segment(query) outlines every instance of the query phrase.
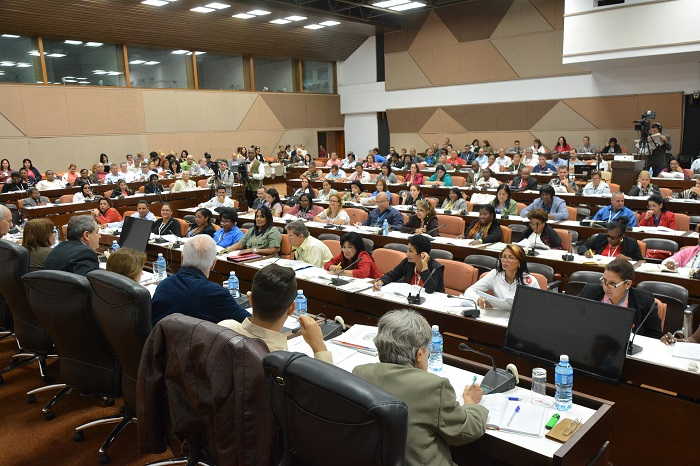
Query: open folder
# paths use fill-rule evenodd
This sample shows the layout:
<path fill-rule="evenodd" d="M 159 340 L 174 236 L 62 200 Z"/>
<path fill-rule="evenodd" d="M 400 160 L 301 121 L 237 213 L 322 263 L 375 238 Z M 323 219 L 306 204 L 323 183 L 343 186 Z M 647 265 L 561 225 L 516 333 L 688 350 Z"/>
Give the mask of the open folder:
<path fill-rule="evenodd" d="M 492 394 L 483 396 L 480 404 L 489 410 L 486 425 L 486 429 L 496 430 L 540 437 L 544 426 L 544 421 L 545 407 L 538 405 L 534 405 L 525 400 L 514 401 L 508 400 L 507 394 Z"/>

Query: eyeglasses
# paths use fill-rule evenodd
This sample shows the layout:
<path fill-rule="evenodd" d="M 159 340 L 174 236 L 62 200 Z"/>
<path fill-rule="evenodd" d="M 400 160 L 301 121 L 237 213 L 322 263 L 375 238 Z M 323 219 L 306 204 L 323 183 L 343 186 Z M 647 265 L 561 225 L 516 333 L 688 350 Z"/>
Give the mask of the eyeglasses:
<path fill-rule="evenodd" d="M 611 282 L 607 280 L 603 277 L 600 277 L 600 281 L 603 286 L 606 286 L 611 287 L 616 289 L 620 287 L 625 284 L 629 280 L 624 280 L 617 283 Z"/>

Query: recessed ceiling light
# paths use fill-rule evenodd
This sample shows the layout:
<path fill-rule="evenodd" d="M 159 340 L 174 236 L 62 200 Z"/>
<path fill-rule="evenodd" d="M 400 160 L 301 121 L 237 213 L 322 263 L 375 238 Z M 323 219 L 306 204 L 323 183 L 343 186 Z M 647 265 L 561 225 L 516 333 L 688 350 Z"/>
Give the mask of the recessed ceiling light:
<path fill-rule="evenodd" d="M 206 54 L 206 52 L 200 51 L 195 51 L 194 54 L 197 55 L 201 55 Z"/>
<path fill-rule="evenodd" d="M 144 65 L 153 66 L 151 65 L 156 65 L 160 63 L 159 61 L 148 61 L 144 63 Z"/>
<path fill-rule="evenodd" d="M 63 77 L 63 79 L 76 79 L 76 77 L 70 76 L 67 76 Z"/>
<path fill-rule="evenodd" d="M 262 16 L 266 15 L 271 14 L 271 12 L 264 10 L 260 9 L 256 9 L 247 12 L 248 14 L 256 16 Z"/>
<path fill-rule="evenodd" d="M 89 78 L 82 77 L 78 77 L 75 79 L 82 80 L 86 80 Z"/>
<path fill-rule="evenodd" d="M 128 62 L 130 63 L 128 64 L 136 65 L 143 64 L 147 62 L 144 60 L 133 60 Z"/>
<path fill-rule="evenodd" d="M 387 0 L 371 4 L 376 7 L 383 8 L 388 8 L 399 5 L 408 3 L 411 1 L 409 0 Z"/>
<path fill-rule="evenodd" d="M 240 14 L 232 15 L 233 18 L 244 19 L 248 19 L 253 18 L 256 16 L 251 14 L 245 13 L 238 13 Z"/>
<path fill-rule="evenodd" d="M 29 51 L 28 54 L 34 56 L 40 56 L 40 55 L 39 51 L 35 50 L 31 50 L 33 51 Z"/>
<path fill-rule="evenodd" d="M 319 24 L 323 26 L 334 26 L 340 24 L 340 22 L 331 20 L 327 20 L 329 21 L 320 22 Z"/>
<path fill-rule="evenodd" d="M 218 10 L 229 8 L 231 5 L 224 3 L 217 2 L 214 2 L 207 4 L 206 7 Z"/>
<path fill-rule="evenodd" d="M 304 28 L 314 30 L 323 28 L 326 27 L 318 24 L 310 24 L 305 26 L 304 27 Z"/>
<path fill-rule="evenodd" d="M 64 43 L 66 44 L 75 45 L 79 45 L 83 44 L 83 41 L 75 40 L 65 40 Z"/>
<path fill-rule="evenodd" d="M 163 6 L 168 4 L 168 2 L 163 0 L 144 0 L 140 3 L 144 4 L 158 7 Z"/>
<path fill-rule="evenodd" d="M 302 21 L 307 19 L 307 17 L 295 15 L 294 15 L 284 18 L 291 21 Z"/>
<path fill-rule="evenodd" d="M 20 38 L 20 36 L 19 35 L 11 34 L 2 34 L 0 37 L 5 38 Z"/>
<path fill-rule="evenodd" d="M 175 50 L 171 52 L 171 54 L 182 55 L 190 53 L 192 53 L 187 50 Z"/>
<path fill-rule="evenodd" d="M 92 73 L 96 75 L 106 74 L 107 72 L 103 70 L 93 70 Z"/>
<path fill-rule="evenodd" d="M 425 4 L 420 2 L 411 2 L 409 3 L 403 4 L 391 7 L 390 10 L 397 11 L 403 11 L 413 9 L 420 8 L 425 6 Z"/>
<path fill-rule="evenodd" d="M 16 67 L 21 68 L 27 68 L 32 66 L 31 64 L 23 62 L 18 62 L 16 65 Z"/>
<path fill-rule="evenodd" d="M 45 55 L 48 57 L 61 58 L 66 56 L 66 54 L 58 53 L 52 53 Z"/>
<path fill-rule="evenodd" d="M 110 71 L 106 73 L 111 76 L 118 76 L 122 74 L 122 72 L 114 71 Z"/>
<path fill-rule="evenodd" d="M 92 47 L 100 47 L 104 44 L 100 42 L 87 42 L 86 41 L 85 46 Z"/>
<path fill-rule="evenodd" d="M 201 13 L 209 13 L 215 11 L 213 8 L 201 7 L 202 6 L 198 7 L 195 7 L 190 9 L 190 11 Z"/>
<path fill-rule="evenodd" d="M 12 61 L 1 61 L 0 64 L 0 66 L 5 67 L 11 67 L 15 66 L 16 63 Z"/>
<path fill-rule="evenodd" d="M 78 84 L 87 85 L 85 84 L 90 84 L 90 82 L 88 81 L 79 81 Z"/>
<path fill-rule="evenodd" d="M 66 79 L 64 77 L 63 82 L 68 83 L 76 83 L 77 81 L 78 80 Z"/>
<path fill-rule="evenodd" d="M 279 24 L 281 25 L 283 24 L 287 24 L 291 22 L 290 20 L 282 19 L 275 19 L 268 22 L 275 24 Z"/>

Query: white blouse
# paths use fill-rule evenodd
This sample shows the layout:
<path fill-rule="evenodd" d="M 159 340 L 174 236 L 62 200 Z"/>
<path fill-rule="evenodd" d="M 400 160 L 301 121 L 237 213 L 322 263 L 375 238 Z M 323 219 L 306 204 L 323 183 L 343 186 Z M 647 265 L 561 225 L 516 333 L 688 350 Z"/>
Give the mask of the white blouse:
<path fill-rule="evenodd" d="M 499 272 L 495 269 L 492 269 L 464 292 L 463 296 L 476 301 L 479 297 L 476 291 L 486 292 L 490 292 L 496 297 L 502 299 L 513 299 L 518 285 L 517 280 L 514 280 L 513 283 L 508 283 L 505 278 L 505 272 Z M 538 280 L 533 275 L 526 273 L 523 277 L 524 285 L 540 289 Z"/>
<path fill-rule="evenodd" d="M 327 209 L 325 209 L 320 213 L 318 214 L 318 218 L 325 221 L 334 222 L 338 220 L 342 221 L 344 225 L 349 224 L 351 219 L 344 209 L 341 209 L 335 217 L 330 217 L 327 213 Z"/>

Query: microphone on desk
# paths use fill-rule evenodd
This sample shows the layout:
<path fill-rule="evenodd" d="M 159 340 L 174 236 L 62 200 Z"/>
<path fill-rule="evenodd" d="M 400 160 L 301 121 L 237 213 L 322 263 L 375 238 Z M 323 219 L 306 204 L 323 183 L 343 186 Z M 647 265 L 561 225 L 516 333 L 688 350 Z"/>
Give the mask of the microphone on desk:
<path fill-rule="evenodd" d="M 501 369 L 496 367 L 495 359 L 490 355 L 474 349 L 465 343 L 461 343 L 457 346 L 461 351 L 472 352 L 487 358 L 491 361 L 491 368 L 482 379 L 481 386 L 484 394 L 505 392 L 515 388 L 516 383 L 516 379 L 513 373 L 507 370 Z"/>
<path fill-rule="evenodd" d="M 407 301 L 409 304 L 418 305 L 425 303 L 425 298 L 420 296 L 421 292 L 428 282 L 437 269 L 442 269 L 442 267 L 436 267 L 432 270 L 431 270 L 427 278 L 419 288 L 417 293 L 414 297 L 410 292 L 407 297 Z"/>
<path fill-rule="evenodd" d="M 656 311 L 657 305 L 652 305 L 639 325 L 635 327 L 632 338 L 629 342 L 627 346 L 627 354 L 632 355 L 636 354 L 642 351 L 642 347 L 634 344 L 634 340 L 640 330 L 652 312 Z"/>
<path fill-rule="evenodd" d="M 527 256 L 537 256 L 540 254 L 536 251 L 535 246 L 537 241 L 537 237 L 540 235 L 535 234 L 535 238 L 531 245 L 530 249 L 527 252 Z"/>
<path fill-rule="evenodd" d="M 331 279 L 331 284 L 335 286 L 341 286 L 349 283 L 350 281 L 349 280 L 341 279 L 340 277 L 340 273 L 348 269 L 354 265 L 358 262 L 359 262 L 360 258 L 358 257 L 351 263 L 347 266 L 337 271 L 336 277 L 335 277 Z"/>
<path fill-rule="evenodd" d="M 480 311 L 477 302 L 471 298 L 467 298 L 462 296 L 449 295 L 446 297 L 454 299 L 458 299 L 466 301 L 473 303 L 474 307 L 473 309 L 467 309 L 462 312 L 462 316 L 467 317 L 478 318 L 480 315 Z"/>

